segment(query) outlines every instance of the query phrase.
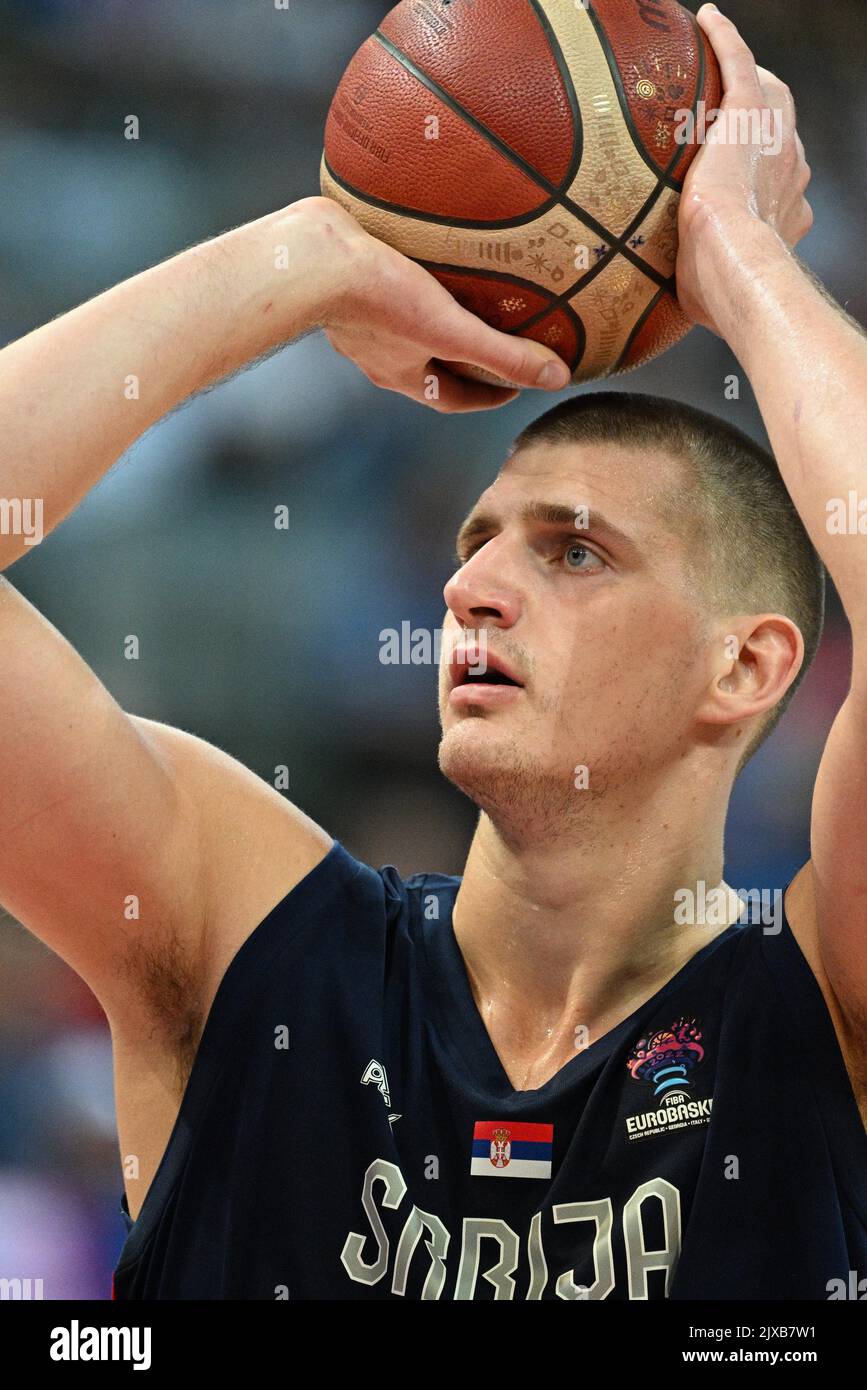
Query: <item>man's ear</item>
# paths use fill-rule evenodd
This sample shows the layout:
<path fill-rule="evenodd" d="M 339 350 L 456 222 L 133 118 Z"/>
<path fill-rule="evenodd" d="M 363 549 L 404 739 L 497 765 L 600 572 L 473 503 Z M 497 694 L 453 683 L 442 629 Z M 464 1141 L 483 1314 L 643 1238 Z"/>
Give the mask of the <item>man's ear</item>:
<path fill-rule="evenodd" d="M 702 722 L 719 725 L 734 724 L 763 714 L 778 704 L 798 674 L 804 660 L 804 644 L 801 632 L 792 620 L 777 612 L 758 615 L 746 615 L 737 619 L 719 639 L 719 655 L 711 661 L 712 675 L 705 697 L 697 714 Z"/>

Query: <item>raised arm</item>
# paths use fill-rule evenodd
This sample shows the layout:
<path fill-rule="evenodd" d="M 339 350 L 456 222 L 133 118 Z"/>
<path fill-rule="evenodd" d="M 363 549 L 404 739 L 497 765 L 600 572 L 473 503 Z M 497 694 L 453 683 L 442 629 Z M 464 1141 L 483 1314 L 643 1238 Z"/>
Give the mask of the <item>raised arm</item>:
<path fill-rule="evenodd" d="M 189 734 L 125 713 L 64 638 L 0 575 L 0 902 L 87 979 L 115 1026 L 150 1037 L 157 1026 L 180 1038 L 191 1030 L 190 1015 L 207 1004 L 233 951 L 268 911 L 327 851 L 331 839 L 275 791 L 225 754 Z M 189 250 L 127 281 L 5 348 L 0 355 L 0 491 L 7 523 L 0 527 L 0 569 L 27 554 L 37 516 L 46 534 L 64 518 L 134 440 L 180 402 L 289 340 L 321 324 L 339 350 L 350 356 L 379 384 L 425 402 L 425 377 L 434 371 L 441 381 L 436 409 L 459 410 L 496 406 L 515 393 L 458 378 L 434 360 L 467 361 L 520 384 L 534 384 L 542 367 L 560 360 L 541 346 L 500 335 L 463 310 L 427 273 L 371 238 L 335 203 L 314 197 Z"/>
<path fill-rule="evenodd" d="M 812 214 L 804 195 L 810 173 L 796 129 L 793 95 L 781 81 L 756 62 L 734 25 L 708 4 L 698 13 L 721 62 L 726 94 L 722 110 L 780 112 L 782 144 L 778 152 L 762 153 L 756 145 L 708 144 L 692 166 L 681 205 L 681 251 L 678 266 L 678 293 L 693 318 L 721 333 L 744 366 L 755 393 L 780 471 L 798 513 L 838 590 L 853 632 L 852 686 L 827 740 L 814 791 L 811 830 L 811 860 L 799 877 L 798 902 L 803 905 L 801 943 L 823 987 L 830 986 L 853 1052 L 861 1056 L 867 1077 L 867 589 L 867 391 L 867 336 L 817 283 L 791 250 L 812 225 Z M 833 520 L 838 501 L 848 516 L 855 496 L 858 524 L 840 529 Z"/>

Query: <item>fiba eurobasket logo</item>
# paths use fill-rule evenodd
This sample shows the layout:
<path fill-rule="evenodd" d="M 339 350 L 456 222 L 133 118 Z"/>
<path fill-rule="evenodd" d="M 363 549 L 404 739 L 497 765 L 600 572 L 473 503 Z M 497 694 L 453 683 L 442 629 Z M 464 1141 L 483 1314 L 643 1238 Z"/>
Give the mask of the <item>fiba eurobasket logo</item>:
<path fill-rule="evenodd" d="M 627 1060 L 627 1066 L 633 1079 L 650 1087 L 652 1094 L 651 1104 L 644 1112 L 626 1118 L 627 1137 L 635 1139 L 705 1124 L 709 1121 L 713 1098 L 693 1099 L 690 1094 L 690 1074 L 703 1060 L 706 1053 L 701 1043 L 702 1033 L 696 1020 L 681 1018 L 670 1026 L 643 1038 L 635 1045 Z"/>

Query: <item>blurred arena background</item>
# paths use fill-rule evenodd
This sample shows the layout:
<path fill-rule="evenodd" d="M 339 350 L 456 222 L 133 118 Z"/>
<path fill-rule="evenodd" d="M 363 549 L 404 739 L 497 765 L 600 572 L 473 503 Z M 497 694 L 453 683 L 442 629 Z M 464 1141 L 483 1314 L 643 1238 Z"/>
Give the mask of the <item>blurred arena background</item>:
<path fill-rule="evenodd" d="M 440 627 L 455 526 L 494 473 L 512 436 L 552 401 L 533 392 L 499 413 L 447 418 L 377 390 L 315 334 L 174 414 L 138 443 L 72 518 L 10 571 L 10 579 L 66 635 L 128 710 L 191 730 L 229 751 L 268 780 L 288 766 L 288 795 L 355 853 L 372 864 L 459 872 L 476 816 L 436 770 L 435 669 L 379 664 L 383 628 Z M 318 190 L 318 161 L 329 98 L 351 54 L 391 6 L 374 0 L 293 0 L 285 11 L 263 0 L 0 0 L 0 342 L 9 342 L 101 290 L 191 244 Z M 59 960 L 0 912 L 0 1273 L 41 1276 L 46 1298 L 105 1298 L 122 1237 L 108 1030 L 93 996 Z M 858 320 L 867 320 L 864 190 L 867 179 L 867 94 L 856 59 L 867 47 L 864 1 L 722 0 L 758 57 L 793 86 L 810 164 L 815 225 L 800 254 Z M 727 881 L 736 887 L 782 887 L 808 855 L 809 795 L 824 738 L 848 684 L 847 626 L 833 594 L 817 663 L 780 727 L 738 782 L 728 829 Z M 678 349 L 615 384 L 694 402 L 766 440 L 748 385 L 722 342 L 697 329 Z M 731 371 L 741 376 L 740 400 L 726 400 L 723 383 Z M 124 119 L 132 113 L 141 121 L 138 141 L 124 139 Z M 274 506 L 289 507 L 289 530 L 274 530 Z M 140 660 L 124 659 L 124 638 L 140 639 Z"/>

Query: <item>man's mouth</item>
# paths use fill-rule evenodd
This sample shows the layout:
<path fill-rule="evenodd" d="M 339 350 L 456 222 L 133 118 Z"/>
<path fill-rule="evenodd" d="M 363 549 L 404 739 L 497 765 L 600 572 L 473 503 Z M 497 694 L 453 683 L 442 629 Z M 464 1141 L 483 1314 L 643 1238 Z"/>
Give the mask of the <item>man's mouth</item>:
<path fill-rule="evenodd" d="M 507 685 L 521 688 L 521 683 L 504 672 L 496 668 L 489 666 L 484 671 L 471 668 L 463 670 L 455 682 L 456 685 L 478 684 L 483 685 Z"/>
<path fill-rule="evenodd" d="M 494 687 L 523 689 L 523 684 L 517 672 L 498 656 L 486 650 L 486 643 L 478 647 L 469 646 L 454 653 L 450 662 L 450 687 L 453 692 L 466 689 L 468 695 L 474 691 Z"/>
<path fill-rule="evenodd" d="M 457 683 L 462 684 L 510 685 L 520 687 L 520 683 L 501 672 L 495 669 L 489 669 L 483 672 L 474 674 L 470 671 L 466 672 L 463 679 Z"/>

